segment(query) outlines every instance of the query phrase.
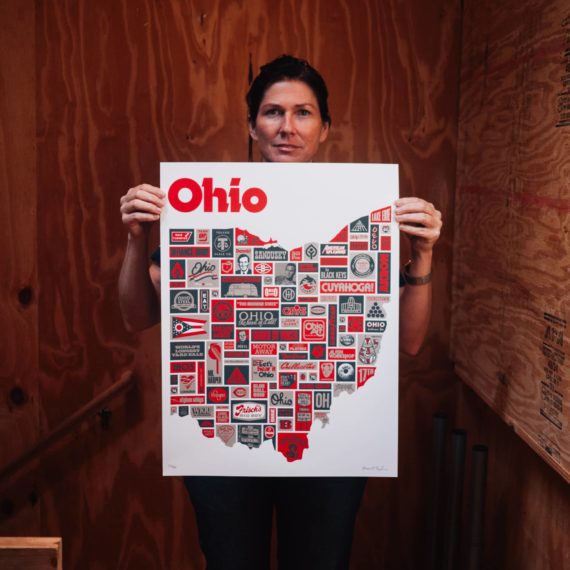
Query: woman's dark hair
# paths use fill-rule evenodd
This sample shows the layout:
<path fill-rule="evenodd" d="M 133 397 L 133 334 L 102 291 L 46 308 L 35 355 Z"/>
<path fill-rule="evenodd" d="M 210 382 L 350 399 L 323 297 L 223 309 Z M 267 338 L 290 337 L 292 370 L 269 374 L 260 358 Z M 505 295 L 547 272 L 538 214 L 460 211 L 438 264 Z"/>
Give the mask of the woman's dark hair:
<path fill-rule="evenodd" d="M 283 55 L 260 67 L 260 72 L 253 81 L 246 96 L 246 100 L 248 107 L 248 119 L 253 126 L 255 124 L 261 102 L 266 91 L 274 84 L 283 80 L 297 80 L 306 83 L 313 91 L 317 100 L 322 121 L 330 125 L 331 121 L 328 106 L 328 91 L 324 80 L 317 70 L 306 61 L 289 55 Z"/>

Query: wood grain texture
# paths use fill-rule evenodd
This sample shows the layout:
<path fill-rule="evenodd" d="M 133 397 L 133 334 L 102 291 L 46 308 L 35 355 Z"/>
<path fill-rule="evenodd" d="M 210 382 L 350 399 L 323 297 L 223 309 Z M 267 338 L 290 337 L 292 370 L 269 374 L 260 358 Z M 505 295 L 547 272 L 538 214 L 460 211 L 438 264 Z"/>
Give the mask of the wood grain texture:
<path fill-rule="evenodd" d="M 558 568 L 563 569 L 570 568 L 570 490 L 568 484 L 518 437 L 469 387 L 464 386 L 458 393 L 456 412 L 457 421 L 468 430 L 468 447 L 477 443 L 482 443 L 489 447 L 488 477 L 482 567 L 488 570 L 528 570 Z M 467 473 L 471 467 L 468 456 Z"/>
<path fill-rule="evenodd" d="M 31 537 L 0 537 L 0 563 L 3 570 L 62 570 L 62 543 L 61 538 Z"/>
<path fill-rule="evenodd" d="M 36 253 L 36 210 L 34 122 L 35 47 L 33 42 L 20 51 L 21 38 L 34 23 L 34 2 L 24 2 L 17 6 L 3 4 L 0 8 L 0 18 L 4 21 L 14 21 L 15 25 L 2 34 L 3 48 L 0 52 L 0 112 L 2 119 L 0 126 L 0 180 L 3 188 L 0 212 L 0 238 L 8 250 L 16 255 L 7 256 L 2 266 L 0 317 L 4 330 L 0 347 L 0 386 L 7 397 L 0 400 L 0 430 L 14 435 L 0 447 L 0 464 L 16 456 L 17 449 L 37 437 L 37 422 L 35 418 L 34 407 L 37 367 L 37 284 L 35 263 Z M 29 287 L 29 303 L 20 303 L 20 291 Z M 8 398 L 14 388 L 22 389 L 21 399 Z"/>
<path fill-rule="evenodd" d="M 508 1 L 500 5 L 489 2 L 465 2 L 459 134 L 458 174 L 452 348 L 457 371 L 499 415 L 570 482 L 570 439 L 568 407 L 570 396 L 570 376 L 567 359 L 567 321 L 570 316 L 570 297 L 567 284 L 570 273 L 570 242 L 568 236 L 570 217 L 570 121 L 566 127 L 560 123 L 563 112 L 561 95 L 568 86 L 565 50 L 570 49 L 569 8 L 565 1 L 540 1 L 519 4 Z"/>
<path fill-rule="evenodd" d="M 19 455 L 22 449 L 32 445 L 39 435 L 38 416 L 38 281 L 36 267 L 37 245 L 37 206 L 35 124 L 35 46 L 33 32 L 35 9 L 33 0 L 27 0 L 20 2 L 0 2 L 0 19 L 3 23 L 0 39 L 0 239 L 6 252 L 0 265 L 0 321 L 2 325 L 0 335 L 0 465 L 4 465 Z M 13 513 L 8 529 L 15 530 L 19 527 L 27 528 L 29 533 L 39 533 L 39 516 L 25 500 L 16 513 L 16 503 L 11 497 L 0 494 L 1 510 Z"/>
<path fill-rule="evenodd" d="M 442 209 L 446 225 L 436 253 L 434 318 L 424 350 L 417 359 L 402 359 L 399 480 L 371 480 L 357 524 L 352 569 L 413 569 L 421 567 L 429 455 L 431 415 L 444 402 L 453 403 L 454 383 L 447 355 L 450 315 L 450 283 L 459 70 L 460 7 L 458 1 L 280 0 L 124 0 L 36 2 L 35 32 L 37 137 L 38 252 L 40 345 L 38 390 L 42 430 L 48 431 L 111 384 L 125 368 L 135 366 L 138 390 L 128 398 L 111 403 L 111 426 L 105 431 L 94 417 L 56 447 L 38 470 L 13 493 L 35 487 L 41 509 L 42 533 L 64 536 L 64 567 L 93 569 L 202 568 L 192 509 L 179 480 L 161 477 L 159 347 L 158 329 L 134 337 L 123 330 L 115 288 L 126 239 L 118 211 L 119 197 L 140 180 L 157 184 L 159 161 L 247 160 L 245 95 L 250 57 L 254 68 L 285 51 L 308 59 L 322 72 L 330 87 L 333 131 L 319 158 L 326 161 L 399 162 L 402 194 L 424 196 Z M 0 533 L 16 518 L 0 519 Z M 9 532 L 19 533 L 14 522 Z"/>

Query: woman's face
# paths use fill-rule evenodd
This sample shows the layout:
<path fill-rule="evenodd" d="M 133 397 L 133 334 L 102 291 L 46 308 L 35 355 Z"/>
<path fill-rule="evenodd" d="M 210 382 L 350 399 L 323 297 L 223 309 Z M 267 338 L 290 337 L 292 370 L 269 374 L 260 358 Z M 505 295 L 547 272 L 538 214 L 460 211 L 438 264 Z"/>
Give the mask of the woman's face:
<path fill-rule="evenodd" d="M 284 80 L 274 84 L 267 89 L 261 102 L 255 124 L 249 126 L 251 136 L 257 143 L 263 160 L 270 162 L 310 162 L 315 155 L 321 142 L 325 141 L 328 135 L 329 125 L 322 121 L 316 96 L 310 87 L 304 82 L 297 80 Z"/>

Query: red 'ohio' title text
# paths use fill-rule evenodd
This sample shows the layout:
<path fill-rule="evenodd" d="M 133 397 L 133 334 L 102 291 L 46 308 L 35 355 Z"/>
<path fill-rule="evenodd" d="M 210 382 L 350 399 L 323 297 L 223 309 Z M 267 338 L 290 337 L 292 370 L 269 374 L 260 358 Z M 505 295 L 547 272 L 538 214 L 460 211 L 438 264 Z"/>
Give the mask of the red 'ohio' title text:
<path fill-rule="evenodd" d="M 181 178 L 173 182 L 170 187 L 168 193 L 169 202 L 176 210 L 186 213 L 194 211 L 203 205 L 203 212 L 239 212 L 242 207 L 249 212 L 254 213 L 262 211 L 267 206 L 267 196 L 262 189 L 254 187 L 246 188 L 240 196 L 240 178 L 231 178 L 229 191 L 220 187 L 214 187 L 212 177 L 205 177 L 201 185 L 193 179 L 187 178 Z M 181 192 L 185 199 L 187 194 L 189 199 L 181 200 Z"/>

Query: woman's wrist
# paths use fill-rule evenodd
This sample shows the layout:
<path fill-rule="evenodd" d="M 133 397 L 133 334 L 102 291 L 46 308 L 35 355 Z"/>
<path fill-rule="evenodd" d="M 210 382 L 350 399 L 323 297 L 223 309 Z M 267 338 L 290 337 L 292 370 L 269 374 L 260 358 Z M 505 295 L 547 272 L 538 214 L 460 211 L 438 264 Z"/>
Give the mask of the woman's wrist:
<path fill-rule="evenodd" d="M 412 252 L 412 257 L 404 267 L 404 278 L 407 284 L 412 285 L 425 285 L 431 282 L 432 278 L 432 256 L 431 252 Z"/>
<path fill-rule="evenodd" d="M 404 267 L 404 279 L 406 284 L 414 286 L 425 285 L 432 282 L 432 277 L 431 270 L 428 272 L 421 275 L 413 275 L 411 271 L 412 262 L 410 260 Z"/>
<path fill-rule="evenodd" d="M 410 259 L 406 265 L 408 268 L 408 272 L 411 276 L 420 277 L 431 272 L 432 266 L 432 250 L 428 251 L 414 251 L 412 250 Z"/>
<path fill-rule="evenodd" d="M 133 259 L 140 259 L 144 258 L 146 261 L 148 257 L 148 235 L 134 235 L 129 232 L 127 240 L 127 248 L 126 246 L 127 254 Z"/>
<path fill-rule="evenodd" d="M 127 240 L 128 244 L 136 245 L 138 246 L 140 244 L 146 246 L 148 242 L 148 232 L 144 231 L 135 233 L 129 231 L 127 235 Z"/>

